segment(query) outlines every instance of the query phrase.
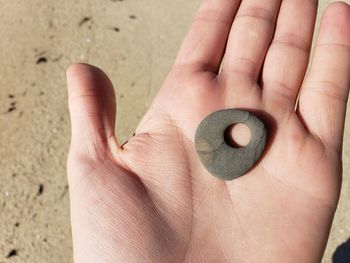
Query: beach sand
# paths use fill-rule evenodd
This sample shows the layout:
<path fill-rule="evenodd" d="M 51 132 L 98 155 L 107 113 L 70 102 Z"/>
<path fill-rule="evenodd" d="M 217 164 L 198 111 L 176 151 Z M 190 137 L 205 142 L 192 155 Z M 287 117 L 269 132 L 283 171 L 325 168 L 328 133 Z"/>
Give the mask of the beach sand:
<path fill-rule="evenodd" d="M 0 59 L 0 131 L 0 177 L 0 263 L 17 262 L 53 263 L 72 262 L 72 247 L 70 227 L 68 189 L 66 177 L 66 160 L 70 137 L 70 132 L 65 77 L 65 70 L 72 62 L 83 61 L 99 66 L 106 71 L 118 90 L 118 121 L 117 130 L 121 143 L 132 135 L 137 124 L 154 97 L 171 65 L 184 35 L 199 4 L 199 0 L 159 0 L 117 1 L 79 0 L 73 1 L 33 0 L 29 1 L 9 0 L 0 0 Z M 336 248 L 350 237 L 350 126 L 350 119 L 348 117 L 344 148 L 344 181 L 341 198 L 326 252 L 324 258 L 324 262 L 330 262 Z M 321 11 L 328 1 L 321 1 Z"/>

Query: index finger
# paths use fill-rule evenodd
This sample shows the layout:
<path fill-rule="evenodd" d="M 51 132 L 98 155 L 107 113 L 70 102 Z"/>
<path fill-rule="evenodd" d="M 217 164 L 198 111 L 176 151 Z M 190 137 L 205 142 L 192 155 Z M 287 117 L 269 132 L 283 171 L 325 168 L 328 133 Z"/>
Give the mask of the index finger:
<path fill-rule="evenodd" d="M 310 71 L 301 89 L 299 104 L 299 112 L 309 130 L 323 140 L 327 145 L 335 147 L 336 150 L 341 150 L 342 137 L 343 133 L 347 101 L 349 91 L 350 79 L 350 6 L 342 2 L 330 4 L 323 17 L 318 38 L 315 47 L 315 52 Z"/>

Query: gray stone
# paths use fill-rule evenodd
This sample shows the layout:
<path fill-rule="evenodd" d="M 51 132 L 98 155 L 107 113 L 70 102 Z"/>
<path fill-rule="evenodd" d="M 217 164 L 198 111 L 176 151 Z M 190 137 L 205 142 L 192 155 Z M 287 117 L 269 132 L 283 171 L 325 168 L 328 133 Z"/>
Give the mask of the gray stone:
<path fill-rule="evenodd" d="M 216 177 L 223 180 L 232 180 L 246 174 L 255 164 L 259 159 L 265 149 L 267 134 L 264 123 L 254 115 L 247 111 L 232 109 L 217 111 L 207 116 L 200 124 L 197 129 L 195 137 L 195 145 L 199 156 L 203 164 L 210 173 Z M 249 144 L 244 147 L 238 148 L 234 148 L 225 141 L 225 132 L 232 124 L 236 124 L 241 123 L 247 125 L 251 132 L 251 138 Z"/>

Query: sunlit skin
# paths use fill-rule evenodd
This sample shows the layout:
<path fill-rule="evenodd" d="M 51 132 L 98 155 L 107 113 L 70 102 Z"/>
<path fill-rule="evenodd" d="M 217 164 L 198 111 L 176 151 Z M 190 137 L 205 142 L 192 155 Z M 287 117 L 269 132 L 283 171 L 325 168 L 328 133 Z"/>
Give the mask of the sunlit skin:
<path fill-rule="evenodd" d="M 350 7 L 344 3 L 334 3 L 328 7 L 323 17 L 310 70 L 306 76 L 317 6 L 315 0 L 258 0 L 204 0 L 181 47 L 174 65 L 132 138 L 123 146 L 119 145 L 115 132 L 116 102 L 112 84 L 101 70 L 85 64 L 74 64 L 67 71 L 69 100 L 72 128 L 72 138 L 68 161 L 68 168 L 74 253 L 75 263 L 104 262 L 282 262 L 320 262 L 325 248 L 340 192 L 342 171 L 341 159 L 345 113 L 350 81 Z M 265 121 L 269 132 L 269 141 L 263 156 L 254 168 L 242 177 L 232 181 L 221 181 L 209 174 L 199 160 L 194 145 L 194 134 L 201 120 L 214 111 L 228 108 L 248 109 Z"/>

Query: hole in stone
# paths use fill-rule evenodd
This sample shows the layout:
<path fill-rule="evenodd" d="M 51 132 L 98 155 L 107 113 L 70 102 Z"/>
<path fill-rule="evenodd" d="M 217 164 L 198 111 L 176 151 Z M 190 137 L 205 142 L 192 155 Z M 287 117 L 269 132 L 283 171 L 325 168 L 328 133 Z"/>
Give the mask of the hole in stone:
<path fill-rule="evenodd" d="M 225 131 L 224 138 L 225 138 L 225 142 L 232 147 L 236 148 L 240 148 L 244 147 L 248 145 L 251 139 L 251 132 L 248 126 L 244 124 L 240 123 L 236 123 L 238 124 L 233 124 L 228 127 Z"/>

